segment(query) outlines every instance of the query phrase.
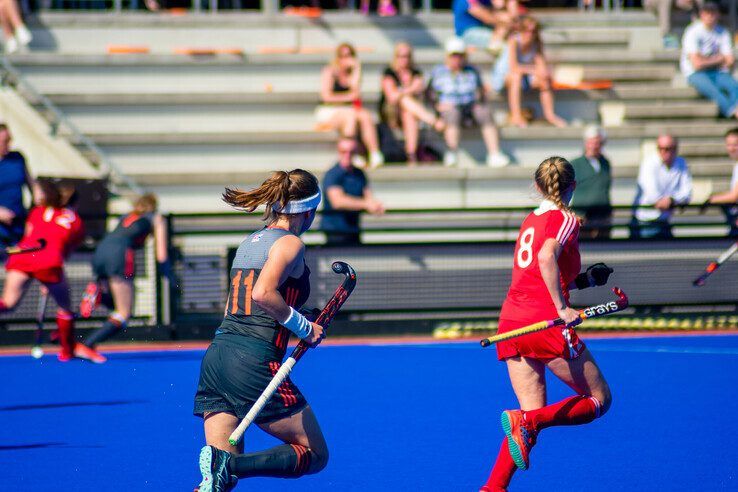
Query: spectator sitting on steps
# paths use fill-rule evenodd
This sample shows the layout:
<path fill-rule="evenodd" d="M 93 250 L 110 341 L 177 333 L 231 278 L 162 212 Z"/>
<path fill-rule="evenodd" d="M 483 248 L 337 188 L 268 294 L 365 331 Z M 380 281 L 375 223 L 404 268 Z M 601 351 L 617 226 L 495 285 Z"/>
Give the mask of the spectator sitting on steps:
<path fill-rule="evenodd" d="M 32 34 L 26 26 L 21 16 L 17 1 L 15 0 L 0 0 L 0 24 L 2 28 L 4 36 L 4 50 L 5 54 L 12 54 L 18 51 L 19 47 L 26 47 L 32 40 Z"/>
<path fill-rule="evenodd" d="M 505 40 L 512 25 L 519 15 L 520 6 L 517 0 L 452 0 L 454 19 L 455 34 L 464 40 L 468 45 L 488 50 L 493 54 L 497 54 L 505 47 Z"/>
<path fill-rule="evenodd" d="M 326 199 L 323 207 L 321 229 L 326 233 L 326 244 L 333 246 L 339 245 L 343 246 L 360 244 L 360 214 L 365 211 L 374 215 L 382 215 L 385 210 L 384 205 L 374 197 L 366 176 L 362 170 L 355 167 L 352 163 L 356 148 L 355 140 L 342 136 L 337 143 L 339 157 L 338 161 L 325 175 L 323 181 L 324 195 Z"/>
<path fill-rule="evenodd" d="M 492 87 L 498 92 L 502 91 L 506 86 L 510 111 L 510 124 L 520 127 L 526 127 L 527 123 L 522 114 L 521 101 L 522 92 L 532 89 L 538 89 L 540 94 L 540 100 L 544 118 L 552 125 L 558 127 L 565 127 L 567 122 L 554 113 L 554 99 L 551 83 L 552 78 L 544 52 L 538 22 L 531 17 L 523 17 L 518 23 L 513 33 L 509 36 L 506 48 L 496 62 L 492 72 Z"/>
<path fill-rule="evenodd" d="M 730 34 L 727 29 L 717 24 L 719 16 L 719 7 L 717 3 L 706 2 L 700 10 L 699 19 L 688 26 L 684 33 L 682 40 L 682 50 L 680 64 L 681 70 L 689 83 L 703 96 L 716 102 L 722 115 L 727 118 L 738 117 L 738 82 L 731 76 L 731 70 L 735 61 Z"/>
<path fill-rule="evenodd" d="M 601 153 L 606 139 L 605 131 L 600 127 L 596 126 L 590 126 L 585 129 L 583 137 L 584 143 L 584 154 L 571 161 L 575 174 L 577 184 L 572 198 L 571 207 L 577 214 L 584 217 L 584 221 L 580 230 L 580 236 L 592 239 L 603 239 L 610 238 L 612 218 L 612 208 L 610 200 L 611 178 L 611 166 L 609 160 Z"/>
<path fill-rule="evenodd" d="M 634 215 L 631 225 L 631 238 L 653 238 L 668 239 L 673 237 L 670 220 L 674 206 L 688 204 L 691 198 L 692 190 L 692 178 L 686 162 L 683 157 L 678 156 L 678 140 L 670 134 L 662 134 L 657 139 L 657 155 L 648 156 L 641 164 L 638 177 L 638 185 L 634 205 Z"/>
<path fill-rule="evenodd" d="M 480 128 L 487 151 L 487 165 L 493 167 L 503 167 L 509 164 L 509 158 L 500 152 L 498 131 L 493 122 L 491 111 L 486 100 L 486 93 L 479 71 L 466 61 L 466 45 L 461 38 L 451 38 L 445 43 L 446 59 L 445 64 L 437 65 L 433 70 L 428 88 L 428 94 L 446 125 L 444 137 L 448 149 L 444 157 L 444 164 L 449 167 L 458 164 L 458 149 L 462 125 L 473 120 Z"/>
<path fill-rule="evenodd" d="M 729 227 L 729 237 L 738 237 L 738 127 L 734 127 L 725 133 L 725 147 L 729 157 L 734 164 L 730 184 L 729 190 L 721 193 L 711 194 L 705 204 L 721 204 L 724 212 L 726 216 L 726 220 Z"/>
<path fill-rule="evenodd" d="M 372 114 L 362 104 L 360 91 L 361 79 L 361 65 L 357 58 L 355 48 L 347 43 L 341 43 L 336 49 L 334 60 L 322 70 L 321 79 L 321 105 L 316 109 L 315 114 L 319 129 L 338 130 L 340 135 L 354 139 L 360 127 L 362 140 L 369 153 L 369 167 L 376 167 L 384 164 L 384 157 L 380 151 L 377 132 Z"/>
<path fill-rule="evenodd" d="M 383 121 L 392 129 L 402 128 L 405 139 L 405 149 L 408 164 L 412 165 L 417 162 L 417 155 L 419 135 L 419 121 L 424 122 L 439 132 L 444 132 L 445 124 L 442 118 L 425 108 L 419 99 L 425 91 L 425 84 L 422 72 L 414 65 L 412 48 L 408 43 L 400 42 L 395 46 L 393 61 L 385 70 L 382 79 L 382 92 L 380 100 L 380 114 Z"/>

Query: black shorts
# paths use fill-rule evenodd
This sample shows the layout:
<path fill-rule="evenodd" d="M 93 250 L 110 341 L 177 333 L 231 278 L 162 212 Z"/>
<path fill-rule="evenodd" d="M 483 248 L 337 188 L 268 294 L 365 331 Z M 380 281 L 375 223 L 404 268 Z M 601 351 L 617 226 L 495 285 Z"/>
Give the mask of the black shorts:
<path fill-rule="evenodd" d="M 199 381 L 194 403 L 194 415 L 201 416 L 209 412 L 226 412 L 236 415 L 240 420 L 246 415 L 278 370 L 281 364 L 280 353 L 276 346 L 267 342 L 234 334 L 218 334 L 207 350 L 202 360 Z M 308 404 L 297 387 L 287 378 L 278 389 L 255 420 L 257 424 L 267 423 L 283 419 L 300 411 Z"/>
<path fill-rule="evenodd" d="M 133 249 L 129 248 L 124 244 L 117 244 L 113 242 L 100 243 L 93 256 L 92 263 L 93 271 L 96 277 L 100 279 L 106 279 L 114 276 L 129 279 L 133 278 L 135 274 L 135 253 Z"/>

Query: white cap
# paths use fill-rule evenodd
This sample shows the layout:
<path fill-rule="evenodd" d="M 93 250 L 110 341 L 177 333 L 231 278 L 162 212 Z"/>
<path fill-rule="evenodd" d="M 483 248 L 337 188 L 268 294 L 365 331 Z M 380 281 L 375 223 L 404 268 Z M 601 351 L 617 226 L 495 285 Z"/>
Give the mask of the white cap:
<path fill-rule="evenodd" d="M 597 125 L 588 125 L 585 129 L 583 135 L 583 139 L 586 140 L 597 137 L 599 137 L 604 140 L 606 139 L 606 133 L 603 128 Z"/>
<path fill-rule="evenodd" d="M 466 45 L 463 39 L 457 37 L 453 37 L 448 39 L 445 43 L 445 50 L 446 54 L 452 54 L 456 53 L 465 54 L 466 52 Z"/>

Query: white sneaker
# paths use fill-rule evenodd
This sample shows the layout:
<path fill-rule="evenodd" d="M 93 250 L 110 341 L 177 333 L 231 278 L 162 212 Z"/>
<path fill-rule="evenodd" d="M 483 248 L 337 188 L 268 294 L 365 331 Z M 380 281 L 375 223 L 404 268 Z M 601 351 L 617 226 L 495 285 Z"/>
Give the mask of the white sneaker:
<path fill-rule="evenodd" d="M 27 46 L 31 42 L 33 38 L 32 34 L 24 24 L 15 29 L 15 38 L 19 44 L 23 46 Z"/>
<path fill-rule="evenodd" d="M 445 167 L 452 167 L 458 165 L 458 151 L 454 151 L 449 150 L 444 153 L 443 163 Z"/>
<path fill-rule="evenodd" d="M 12 54 L 17 52 L 19 48 L 18 41 L 14 38 L 6 38 L 5 41 L 4 46 L 4 50 L 5 54 Z"/>
<path fill-rule="evenodd" d="M 510 164 L 510 160 L 508 156 L 503 153 L 499 152 L 495 154 L 490 154 L 487 156 L 486 163 L 488 167 L 504 167 Z"/>
<path fill-rule="evenodd" d="M 371 168 L 375 168 L 383 165 L 385 161 L 383 153 L 380 151 L 376 151 L 374 152 L 370 152 L 369 157 L 369 164 Z"/>
<path fill-rule="evenodd" d="M 352 157 L 352 165 L 359 168 L 363 168 L 366 167 L 367 162 L 363 155 L 358 154 L 354 154 Z"/>

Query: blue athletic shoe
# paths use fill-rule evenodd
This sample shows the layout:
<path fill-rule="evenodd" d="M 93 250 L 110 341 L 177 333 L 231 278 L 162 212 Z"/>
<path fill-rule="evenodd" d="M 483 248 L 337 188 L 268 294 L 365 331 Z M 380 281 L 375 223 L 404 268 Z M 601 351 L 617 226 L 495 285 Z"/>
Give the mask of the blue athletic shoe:
<path fill-rule="evenodd" d="M 228 464 L 231 454 L 227 452 L 208 445 L 203 447 L 200 452 L 199 463 L 200 471 L 203 477 L 201 482 L 194 492 L 227 492 L 233 489 L 236 485 L 238 480 L 236 476 L 231 476 L 228 470 Z"/>

